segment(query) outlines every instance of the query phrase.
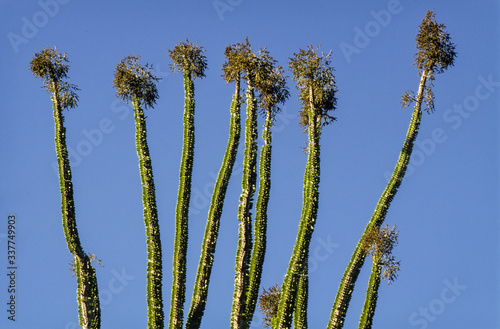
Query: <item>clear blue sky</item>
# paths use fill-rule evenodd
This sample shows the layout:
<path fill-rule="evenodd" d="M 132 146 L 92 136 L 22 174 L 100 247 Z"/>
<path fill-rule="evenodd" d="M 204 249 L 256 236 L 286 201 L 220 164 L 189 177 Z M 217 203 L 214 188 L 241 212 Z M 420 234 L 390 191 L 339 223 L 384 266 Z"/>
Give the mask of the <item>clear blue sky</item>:
<path fill-rule="evenodd" d="M 344 269 L 395 164 L 410 120 L 411 109 L 400 110 L 400 97 L 406 89 L 417 90 L 419 78 L 412 63 L 418 26 L 428 9 L 435 9 L 438 22 L 444 22 L 457 47 L 458 56 L 454 67 L 435 77 L 436 113 L 424 114 L 410 168 L 387 217 L 387 224 L 398 226 L 400 242 L 393 252 L 402 263 L 399 278 L 391 285 L 382 284 L 375 320 L 375 328 L 499 328 L 499 306 L 498 115 L 500 92 L 498 2 L 393 0 L 353 2 L 220 0 L 214 1 L 95 1 L 55 0 L 27 1 L 1 0 L 0 41 L 2 109 L 0 203 L 0 328 L 77 328 L 76 281 L 69 270 L 70 255 L 65 242 L 61 222 L 59 184 L 55 169 L 54 125 L 50 97 L 27 67 L 34 53 L 48 46 L 70 54 L 70 82 L 81 87 L 79 107 L 65 113 L 75 192 L 77 222 L 84 250 L 100 257 L 104 266 L 96 268 L 102 304 L 102 328 L 146 328 L 146 248 L 132 109 L 116 99 L 112 85 L 114 67 L 125 55 L 140 55 L 142 63 L 150 62 L 163 80 L 158 84 L 160 98 L 155 108 L 147 111 L 148 136 L 155 178 L 164 256 L 164 287 L 165 315 L 169 313 L 174 217 L 182 139 L 183 77 L 170 73 L 167 49 L 184 40 L 197 41 L 205 48 L 208 62 L 207 78 L 196 81 L 196 142 L 190 227 L 187 298 L 189 303 L 213 184 L 227 141 L 232 85 L 226 85 L 220 76 L 224 47 L 248 38 L 255 49 L 265 46 L 285 68 L 290 57 L 301 48 L 322 43 L 322 51 L 331 52 L 338 85 L 337 122 L 323 129 L 319 217 L 311 245 L 309 328 L 324 328 Z M 289 79 L 291 96 L 276 124 L 273 137 L 272 189 L 269 213 L 269 241 L 262 283 L 265 288 L 282 281 L 295 239 L 301 210 L 303 174 L 306 158 L 301 151 L 307 137 L 298 125 L 299 103 L 294 83 Z M 203 329 L 229 327 L 237 236 L 237 208 L 241 185 L 241 147 L 225 203 Z M 7 215 L 17 215 L 17 322 L 7 320 Z M 365 266 L 358 281 L 345 328 L 357 328 L 370 268 Z M 252 328 L 261 328 L 261 314 L 257 312 Z"/>

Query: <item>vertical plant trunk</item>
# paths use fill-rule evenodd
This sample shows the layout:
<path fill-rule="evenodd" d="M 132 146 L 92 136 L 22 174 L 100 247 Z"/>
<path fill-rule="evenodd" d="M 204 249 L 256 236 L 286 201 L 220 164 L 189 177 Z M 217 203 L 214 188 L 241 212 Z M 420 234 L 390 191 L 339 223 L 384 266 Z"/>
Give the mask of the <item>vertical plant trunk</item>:
<path fill-rule="evenodd" d="M 185 93 L 183 147 L 180 167 L 179 188 L 177 200 L 175 223 L 176 227 L 175 232 L 174 252 L 173 261 L 173 277 L 171 299 L 170 319 L 169 328 L 181 329 L 183 324 L 183 310 L 185 299 L 188 237 L 188 219 L 191 190 L 192 173 L 193 167 L 195 135 L 194 116 L 195 112 L 194 89 L 194 84 L 188 71 L 184 71 L 184 85 Z"/>
<path fill-rule="evenodd" d="M 230 112 L 231 114 L 229 138 L 222 165 L 218 174 L 215 185 L 208 214 L 207 222 L 201 250 L 201 254 L 197 271 L 190 308 L 187 318 L 185 328 L 190 329 L 197 329 L 200 327 L 206 304 L 208 293 L 209 283 L 211 272 L 213 266 L 214 256 L 224 201 L 229 181 L 237 154 L 241 129 L 240 109 L 241 105 L 240 96 L 240 81 L 237 79 L 235 93 L 232 100 Z"/>
<path fill-rule="evenodd" d="M 293 324 L 295 329 L 307 329 L 308 325 L 307 309 L 308 305 L 308 274 L 306 273 L 301 275 L 298 287 L 298 291 L 295 303 L 294 318 Z"/>
<path fill-rule="evenodd" d="M 97 280 L 95 270 L 90 263 L 89 257 L 83 250 L 80 243 L 76 222 L 71 169 L 68 154 L 66 143 L 66 130 L 64 126 L 64 120 L 58 94 L 55 92 L 52 98 L 54 103 L 55 139 L 61 195 L 62 222 L 68 248 L 71 253 L 75 255 L 75 273 L 77 277 L 77 299 L 79 310 L 79 321 L 81 326 L 85 329 L 96 329 L 100 328 L 100 305 L 99 301 Z M 54 90 L 58 90 L 56 88 L 54 82 Z"/>
<path fill-rule="evenodd" d="M 320 146 L 319 142 L 321 133 L 321 118 L 317 110 L 314 106 L 314 97 L 312 88 L 311 86 L 309 96 L 309 108 L 308 115 L 309 119 L 308 134 L 309 143 L 308 150 L 308 157 L 304 177 L 303 202 L 301 219 L 299 225 L 299 229 L 292 255 L 282 287 L 279 305 L 277 313 L 273 322 L 273 328 L 290 328 L 292 321 L 294 309 L 296 305 L 307 306 L 307 302 L 301 300 L 298 305 L 296 299 L 299 291 L 303 292 L 301 298 L 308 298 L 307 293 L 307 289 L 305 284 L 309 281 L 302 277 L 307 275 L 309 247 L 317 217 L 319 191 L 320 169 Z M 307 323 L 307 319 L 302 318 L 307 312 L 303 309 L 300 316 L 302 323 Z"/>
<path fill-rule="evenodd" d="M 373 261 L 371 273 L 367 290 L 365 301 L 359 323 L 358 329 L 371 329 L 376 306 L 378 297 L 378 290 L 380 285 L 381 279 L 381 274 L 382 268 L 380 263 L 378 259 Z"/>
<path fill-rule="evenodd" d="M 261 149 L 259 167 L 259 189 L 256 204 L 256 212 L 254 226 L 254 241 L 249 270 L 248 279 L 248 285 L 245 304 L 246 308 L 244 313 L 245 319 L 243 328 L 249 328 L 254 314 L 258 298 L 264 260 L 265 256 L 267 240 L 267 212 L 271 183 L 271 131 L 272 123 L 271 112 L 267 111 L 264 127 L 262 135 L 264 143 Z"/>
<path fill-rule="evenodd" d="M 420 125 L 422 112 L 421 107 L 428 71 L 424 71 L 421 77 L 416 102 L 404 144 L 400 153 L 399 158 L 392 175 L 383 193 L 378 202 L 374 212 L 361 237 L 355 249 L 341 281 L 333 307 L 327 329 L 339 329 L 343 327 L 346 314 L 356 281 L 365 259 L 366 254 L 361 247 L 364 238 L 374 225 L 380 227 L 384 220 L 390 205 L 398 190 L 403 180 L 410 158 Z"/>
<path fill-rule="evenodd" d="M 233 329 L 240 329 L 244 327 L 245 320 L 246 300 L 246 295 L 248 287 L 248 274 L 250 259 L 252 248 L 252 222 L 251 209 L 253 205 L 253 198 L 255 190 L 256 180 L 257 136 L 257 122 L 256 101 L 252 84 L 249 81 L 247 93 L 247 115 L 245 127 L 245 147 L 243 164 L 242 187 L 242 193 L 240 197 L 240 204 L 238 209 L 239 229 L 239 238 L 236 256 L 236 261 L 235 288 L 233 298 L 233 307 L 230 327 Z"/>
<path fill-rule="evenodd" d="M 134 99 L 133 104 L 135 117 L 136 133 L 136 145 L 139 161 L 140 175 L 142 187 L 142 191 L 144 212 L 144 221 L 146 230 L 147 252 L 147 294 L 148 316 L 148 329 L 162 329 L 164 326 L 164 319 L 162 293 L 162 253 L 158 218 L 155 193 L 155 188 L 151 160 L 147 140 L 147 135 L 146 124 L 143 110 L 140 106 L 139 100 Z"/>

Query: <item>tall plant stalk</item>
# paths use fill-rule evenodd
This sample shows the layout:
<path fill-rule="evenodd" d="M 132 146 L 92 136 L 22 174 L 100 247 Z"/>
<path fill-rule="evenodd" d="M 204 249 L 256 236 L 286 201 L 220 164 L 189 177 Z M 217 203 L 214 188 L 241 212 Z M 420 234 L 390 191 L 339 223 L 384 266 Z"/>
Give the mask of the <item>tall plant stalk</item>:
<path fill-rule="evenodd" d="M 66 142 L 66 130 L 64 123 L 63 109 L 76 108 L 78 102 L 77 87 L 64 81 L 69 70 L 67 54 L 60 55 L 56 49 L 46 48 L 36 54 L 30 63 L 30 69 L 35 76 L 41 78 L 44 83 L 44 87 L 52 96 L 55 125 L 55 140 L 61 196 L 62 223 L 69 252 L 74 255 L 74 272 L 77 278 L 77 299 L 79 310 L 79 322 L 83 329 L 95 329 L 100 328 L 100 306 L 97 281 L 95 270 L 91 264 L 91 258 L 84 251 L 81 245 L 77 228 L 76 221 L 71 168 Z"/>
<path fill-rule="evenodd" d="M 253 206 L 253 198 L 255 190 L 256 181 L 257 143 L 257 104 L 254 91 L 253 81 L 247 79 L 247 100 L 245 128 L 245 145 L 243 165 L 242 186 L 242 192 L 240 198 L 240 204 L 238 209 L 239 233 L 238 245 L 236 255 L 236 266 L 235 283 L 233 299 L 233 304 L 230 327 L 233 329 L 241 329 L 244 325 L 244 316 L 246 296 L 246 288 L 248 284 L 248 269 L 250 261 L 252 246 L 252 219 L 250 210 Z"/>
<path fill-rule="evenodd" d="M 176 45 L 172 51 L 169 51 L 169 55 L 173 62 L 171 67 L 174 72 L 182 72 L 184 77 L 184 85 L 185 99 L 183 123 L 184 123 L 182 156 L 181 160 L 179 178 L 179 186 L 175 217 L 175 235 L 173 261 L 173 276 L 170 311 L 169 328 L 181 329 L 183 325 L 183 310 L 185 299 L 188 238 L 188 218 L 191 193 L 191 185 L 194 157 L 195 131 L 194 116 L 195 118 L 194 79 L 197 77 L 205 77 L 206 60 L 203 54 L 203 48 L 186 41 Z"/>
<path fill-rule="evenodd" d="M 302 212 L 296 241 L 281 290 L 280 299 L 277 312 L 273 320 L 273 328 L 291 328 L 294 311 L 299 312 L 298 319 L 304 329 L 307 325 L 306 313 L 307 301 L 302 299 L 308 299 L 307 275 L 309 247 L 317 217 L 320 173 L 320 139 L 322 126 L 333 122 L 334 118 L 328 112 L 335 109 L 337 100 L 335 95 L 337 90 L 333 69 L 330 65 L 329 54 L 320 54 L 310 45 L 307 50 L 302 49 L 291 58 L 290 65 L 299 93 L 299 98 L 302 102 L 303 108 L 300 113 L 302 125 L 307 127 L 308 141 L 308 155 L 304 177 L 303 198 Z"/>
<path fill-rule="evenodd" d="M 405 107 L 415 101 L 415 106 L 405 140 L 397 163 L 390 179 L 376 206 L 374 213 L 366 227 L 364 232 L 357 245 L 342 278 L 332 310 L 327 329 L 342 328 L 347 310 L 357 278 L 367 254 L 363 251 L 362 244 L 365 237 L 374 227 L 379 228 L 385 219 L 388 209 L 402 182 L 407 168 L 420 125 L 422 114 L 421 108 L 424 101 L 427 113 L 434 112 L 434 96 L 432 89 L 435 74 L 442 73 L 450 66 L 454 66 L 455 52 L 455 46 L 451 41 L 449 34 L 445 30 L 445 25 L 436 23 L 434 11 L 428 11 L 420 26 L 420 30 L 416 38 L 418 51 L 415 55 L 414 63 L 418 68 L 420 76 L 419 88 L 416 97 L 412 91 L 405 92 L 402 99 L 402 106 Z"/>
<path fill-rule="evenodd" d="M 230 111 L 231 116 L 228 142 L 221 167 L 216 180 L 208 214 L 207 222 L 203 239 L 200 258 L 197 271 L 190 308 L 186 321 L 185 327 L 189 329 L 196 329 L 200 327 L 208 296 L 208 291 L 210 278 L 213 265 L 216 246 L 225 196 L 235 161 L 241 132 L 241 120 L 240 116 L 241 100 L 241 77 L 243 69 L 242 63 L 247 51 L 246 45 L 240 44 L 226 47 L 225 54 L 227 61 L 223 64 L 224 78 L 227 83 L 235 82 L 235 90 L 231 104 Z"/>
<path fill-rule="evenodd" d="M 145 67 L 139 65 L 139 56 L 126 56 L 116 67 L 114 83 L 117 95 L 124 101 L 131 101 L 133 105 L 136 130 L 136 147 L 139 160 L 140 175 L 142 187 L 143 213 L 146 232 L 147 254 L 147 289 L 148 329 L 162 329 L 164 325 L 164 318 L 162 292 L 162 255 L 161 242 L 152 165 L 147 139 L 147 133 L 145 117 L 143 108 L 153 107 L 158 97 L 156 82 L 160 80 L 151 73 L 151 67 L 147 63 Z"/>
<path fill-rule="evenodd" d="M 289 96 L 284 74 L 281 66 L 276 66 L 276 62 L 266 49 L 261 49 L 257 55 L 252 58 L 254 62 L 252 66 L 253 72 L 247 72 L 247 83 L 252 90 L 246 102 L 250 107 L 247 116 L 247 129 L 247 138 L 244 163 L 248 165 L 243 183 L 251 181 L 255 190 L 257 147 L 256 143 L 257 135 L 257 117 L 256 112 L 258 108 L 265 117 L 264 128 L 262 132 L 264 143 L 261 149 L 259 167 L 259 189 L 257 197 L 253 236 L 251 231 L 252 227 L 252 220 L 250 211 L 251 207 L 241 207 L 254 199 L 252 195 L 242 193 L 239 220 L 244 219 L 240 225 L 240 235 L 237 252 L 235 290 L 233 302 L 233 309 L 231 325 L 235 328 L 249 328 L 251 324 L 257 302 L 267 242 L 267 209 L 271 186 L 271 130 L 276 113 L 280 111 L 279 104 L 284 103 Z M 251 98 L 251 103 L 247 103 Z"/>

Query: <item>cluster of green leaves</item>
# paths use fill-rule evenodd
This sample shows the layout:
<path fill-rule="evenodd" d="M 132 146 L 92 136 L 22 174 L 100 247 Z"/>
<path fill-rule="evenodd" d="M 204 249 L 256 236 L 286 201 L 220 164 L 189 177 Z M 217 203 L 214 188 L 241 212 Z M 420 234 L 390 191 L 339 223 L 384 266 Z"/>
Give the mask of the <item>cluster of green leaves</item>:
<path fill-rule="evenodd" d="M 315 108 L 317 113 L 314 113 L 315 119 L 321 121 L 323 125 L 331 124 L 336 118 L 328 113 L 337 107 L 337 100 L 336 96 L 337 88 L 333 68 L 330 61 L 331 53 L 318 55 L 318 51 L 320 47 L 319 44 L 316 49 L 311 45 L 306 49 L 300 49 L 290 60 L 290 68 L 292 72 L 294 80 L 299 91 L 299 98 L 303 105 L 303 109 L 300 113 L 300 124 L 306 128 L 310 124 L 309 117 L 309 111 L 311 104 Z"/>
<path fill-rule="evenodd" d="M 264 314 L 263 321 L 263 325 L 267 328 L 271 327 L 272 323 L 272 320 L 276 314 L 281 292 L 281 290 L 278 284 L 274 284 L 276 285 L 272 286 L 267 290 L 263 288 L 262 292 L 259 296 L 259 305 L 258 303 L 259 310 Z"/>
<path fill-rule="evenodd" d="M 402 107 L 406 107 L 413 102 L 420 102 L 424 99 L 425 105 L 425 110 L 429 113 L 434 112 L 434 94 L 432 90 L 435 74 L 440 74 L 453 65 L 456 57 L 455 45 L 451 40 L 450 34 L 446 30 L 445 24 L 438 24 L 435 19 L 435 11 L 428 11 L 420 26 L 416 39 L 416 43 L 417 51 L 414 56 L 414 64 L 418 69 L 421 76 L 425 76 L 428 81 L 425 87 L 425 93 L 419 98 L 415 97 L 414 92 L 410 90 L 406 91 L 402 98 Z"/>
<path fill-rule="evenodd" d="M 253 61 L 254 56 L 253 56 L 250 45 L 247 38 L 245 43 L 238 43 L 226 47 L 224 53 L 227 60 L 223 64 L 222 68 L 223 74 L 222 76 L 227 83 L 236 83 L 237 85 L 241 82 L 242 74 L 247 74 L 246 72 L 252 71 Z"/>
<path fill-rule="evenodd" d="M 271 123 L 275 120 L 275 115 L 281 111 L 280 104 L 284 104 L 290 95 L 287 85 L 284 70 L 270 54 L 266 48 L 262 48 L 259 52 L 256 59 L 257 63 L 255 82 L 256 89 L 258 93 L 258 106 L 260 111 L 263 116 L 269 116 Z"/>
<path fill-rule="evenodd" d="M 205 78 L 205 71 L 207 68 L 207 64 L 205 55 L 203 54 L 204 50 L 203 47 L 199 46 L 198 43 L 194 44 L 186 40 L 186 42 L 182 42 L 174 46 L 173 50 L 168 50 L 170 57 L 173 63 L 171 66 L 171 70 L 175 73 L 180 73 L 188 72 L 192 80 L 198 77 Z"/>
<path fill-rule="evenodd" d="M 35 53 L 35 55 L 30 62 L 30 69 L 35 76 L 42 79 L 44 88 L 55 97 L 57 94 L 57 101 L 61 107 L 62 110 L 76 107 L 79 99 L 76 91 L 80 90 L 76 85 L 68 83 L 65 79 L 68 78 L 69 66 L 68 56 L 66 53 L 62 54 L 58 53 L 56 48 L 45 48 L 39 53 Z"/>
<path fill-rule="evenodd" d="M 139 106 L 144 106 L 145 109 L 153 107 L 159 96 L 156 84 L 161 78 L 156 77 L 151 71 L 153 66 L 147 63 L 144 67 L 139 63 L 140 57 L 138 56 L 125 56 L 116 67 L 114 74 L 114 86 L 116 89 L 116 95 L 126 102 L 131 102 L 137 99 L 140 103 Z"/>
<path fill-rule="evenodd" d="M 446 26 L 443 24 L 438 24 L 435 19 L 435 11 L 428 11 L 419 28 L 419 31 L 416 38 L 418 52 L 414 55 L 415 59 L 414 63 L 421 72 L 428 70 L 434 73 L 443 73 L 449 66 L 453 66 L 456 55 L 455 48 L 455 44 L 451 40 L 450 34 L 445 30 Z"/>
<path fill-rule="evenodd" d="M 399 270 L 400 261 L 396 261 L 392 253 L 393 248 L 398 244 L 398 233 L 395 226 L 390 229 L 386 223 L 383 227 L 373 226 L 371 228 L 363 238 L 361 248 L 367 255 L 371 255 L 373 262 L 379 265 L 383 269 L 382 278 L 387 279 L 389 284 L 397 278 L 397 273 Z"/>

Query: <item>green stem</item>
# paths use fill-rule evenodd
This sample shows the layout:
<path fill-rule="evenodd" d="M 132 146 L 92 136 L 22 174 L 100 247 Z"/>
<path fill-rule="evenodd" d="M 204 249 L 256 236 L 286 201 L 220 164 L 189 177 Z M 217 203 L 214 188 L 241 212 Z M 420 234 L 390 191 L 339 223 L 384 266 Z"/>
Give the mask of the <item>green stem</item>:
<path fill-rule="evenodd" d="M 72 176 L 66 142 L 66 130 L 64 126 L 64 120 L 58 94 L 54 92 L 53 99 L 53 103 L 55 126 L 55 140 L 58 166 L 61 196 L 62 222 L 68 248 L 70 252 L 75 255 L 75 271 L 77 278 L 77 299 L 79 310 L 79 323 L 83 328 L 100 329 L 100 307 L 96 274 L 95 269 L 91 266 L 89 258 L 81 246 L 78 232 L 76 222 L 72 178 Z"/>
<path fill-rule="evenodd" d="M 373 263 L 370 277 L 366 295 L 365 301 L 359 323 L 358 329 L 372 329 L 373 317 L 374 315 L 378 297 L 378 289 L 380 285 L 381 279 L 381 272 L 382 268 L 378 260 L 374 260 Z"/>
<path fill-rule="evenodd" d="M 245 328 L 249 328 L 254 314 L 258 298 L 264 260 L 265 256 L 267 240 L 267 213 L 271 184 L 271 152 L 272 148 L 271 143 L 271 130 L 272 124 L 271 112 L 267 110 L 267 113 L 262 134 L 264 143 L 261 149 L 259 167 L 259 187 L 256 205 L 256 210 L 254 230 L 254 243 L 250 262 L 248 278 L 248 285 L 245 304 L 246 308 L 245 313 Z"/>
<path fill-rule="evenodd" d="M 188 219 L 191 190 L 192 173 L 193 167 L 195 134 L 194 117 L 195 112 L 194 89 L 194 84 L 188 71 L 184 71 L 184 78 L 185 97 L 184 116 L 184 120 L 183 147 L 180 167 L 179 182 L 175 220 L 175 236 L 173 262 L 173 277 L 171 299 L 170 319 L 169 328 L 181 329 L 183 321 L 183 309 L 185 300 L 186 282 L 186 264 L 188 241 Z"/>
<path fill-rule="evenodd" d="M 307 275 L 309 247 L 317 217 L 319 192 L 320 170 L 320 146 L 319 142 L 321 133 L 321 118 L 317 109 L 313 106 L 314 102 L 312 89 L 310 90 L 308 138 L 309 138 L 308 153 L 308 157 L 304 177 L 303 204 L 301 219 L 299 225 L 299 229 L 292 255 L 283 284 L 277 313 L 273 321 L 273 328 L 290 328 L 296 303 L 296 297 L 300 288 L 305 294 L 300 298 L 307 298 L 307 288 L 303 285 L 308 281 L 304 281 L 301 287 L 300 282 L 302 277 Z M 301 301 L 298 305 L 307 306 L 307 302 Z M 302 319 L 303 323 L 307 323 L 307 319 Z M 305 311 L 301 314 L 307 314 Z"/>
<path fill-rule="evenodd" d="M 146 230 L 147 250 L 147 294 L 148 316 L 148 329 L 162 329 L 164 325 L 163 303 L 162 296 L 162 253 L 155 192 L 155 188 L 151 160 L 147 140 L 147 134 L 145 118 L 143 110 L 138 99 L 134 99 L 133 104 L 135 116 L 136 132 L 136 146 L 139 159 L 140 176 L 141 178 L 144 214 L 144 221 Z"/>
<path fill-rule="evenodd" d="M 244 327 L 246 306 L 245 304 L 248 285 L 248 279 L 249 265 L 252 248 L 252 220 L 250 211 L 253 205 L 253 198 L 255 190 L 256 180 L 257 136 L 257 122 L 256 101 L 252 84 L 249 81 L 247 93 L 247 114 L 245 128 L 245 146 L 243 164 L 242 187 L 242 193 L 240 197 L 240 204 L 238 209 L 239 231 L 239 238 L 236 256 L 236 267 L 235 282 L 231 320 L 231 329 L 239 329 Z"/>
<path fill-rule="evenodd" d="M 294 329 L 307 329 L 308 325 L 307 318 L 308 296 L 308 282 L 309 278 L 307 272 L 306 274 L 301 275 L 298 287 L 297 298 L 296 296 L 294 315 L 294 322 L 293 320 Z"/>
<path fill-rule="evenodd" d="M 343 327 L 346 314 L 356 281 L 364 262 L 366 254 L 362 249 L 361 245 L 364 238 L 374 225 L 380 227 L 384 220 L 391 203 L 397 192 L 403 180 L 410 158 L 413 148 L 414 142 L 417 137 L 422 115 L 421 108 L 422 99 L 428 72 L 426 70 L 422 75 L 419 86 L 419 90 L 417 95 L 417 99 L 405 140 L 396 165 L 392 175 L 383 193 L 378 202 L 374 212 L 363 234 L 360 238 L 342 278 L 332 310 L 327 329 L 339 329 Z"/>
<path fill-rule="evenodd" d="M 231 114 L 229 138 L 223 161 L 217 177 L 208 214 L 207 222 L 201 250 L 201 254 L 198 266 L 190 308 L 186 321 L 185 329 L 197 329 L 201 326 L 201 322 L 205 309 L 208 293 L 209 283 L 211 272 L 213 266 L 214 256 L 224 201 L 229 181 L 236 158 L 241 129 L 240 109 L 241 105 L 240 100 L 240 82 L 237 80 L 235 93 L 232 100 L 230 112 Z"/>

